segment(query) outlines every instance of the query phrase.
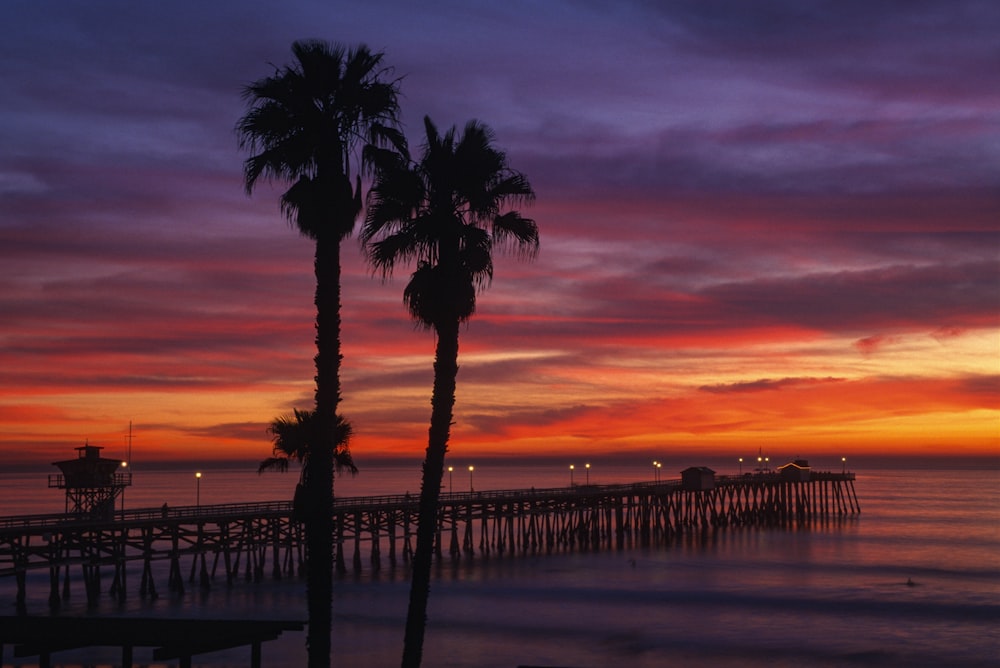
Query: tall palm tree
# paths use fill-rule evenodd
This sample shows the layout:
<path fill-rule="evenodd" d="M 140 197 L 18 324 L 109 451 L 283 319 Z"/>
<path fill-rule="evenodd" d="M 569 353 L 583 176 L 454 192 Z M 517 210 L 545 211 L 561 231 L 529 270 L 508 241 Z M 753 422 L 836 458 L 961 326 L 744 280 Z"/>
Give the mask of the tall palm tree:
<path fill-rule="evenodd" d="M 428 117 L 424 119 L 426 138 L 421 159 L 413 165 L 406 156 L 382 152 L 376 162 L 376 180 L 368 196 L 368 209 L 361 235 L 374 268 L 387 277 L 399 262 L 416 262 L 416 268 L 404 290 L 404 304 L 416 322 L 436 333 L 431 419 L 421 485 L 416 546 L 402 662 L 404 668 L 418 667 L 421 663 L 438 504 L 453 414 L 458 366 L 459 326 L 475 312 L 477 290 L 488 286 L 493 276 L 492 250 L 496 247 L 512 249 L 530 258 L 537 253 L 539 243 L 536 223 L 508 207 L 532 201 L 535 195 L 525 176 L 508 168 L 506 154 L 493 146 L 493 131 L 475 120 L 468 123 L 459 137 L 454 127 L 442 136 Z"/>
<path fill-rule="evenodd" d="M 236 125 L 240 148 L 251 154 L 244 164 L 244 178 L 248 195 L 262 177 L 292 184 L 281 196 L 281 210 L 301 233 L 315 242 L 316 312 L 315 401 L 316 441 L 310 444 L 310 473 L 306 489 L 307 580 L 309 615 L 308 646 L 310 667 L 329 667 L 333 549 L 332 528 L 333 460 L 337 414 L 340 398 L 340 244 L 351 233 L 362 208 L 361 173 L 367 165 L 366 154 L 385 145 L 405 153 L 405 144 L 398 126 L 398 79 L 391 79 L 391 70 L 383 64 L 383 53 L 372 53 L 365 45 L 350 49 L 320 41 L 296 41 L 292 46 L 294 62 L 248 85 L 243 92 L 249 108 Z"/>

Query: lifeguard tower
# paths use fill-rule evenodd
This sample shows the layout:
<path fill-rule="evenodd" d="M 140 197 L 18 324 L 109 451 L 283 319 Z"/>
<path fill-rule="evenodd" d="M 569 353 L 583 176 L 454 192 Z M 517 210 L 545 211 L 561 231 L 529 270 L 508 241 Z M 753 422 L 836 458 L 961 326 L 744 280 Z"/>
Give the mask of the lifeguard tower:
<path fill-rule="evenodd" d="M 117 499 L 122 496 L 126 487 L 131 485 L 131 473 L 121 460 L 100 457 L 100 452 L 103 448 L 87 444 L 77 448 L 78 458 L 52 463 L 62 470 L 62 474 L 49 475 L 48 487 L 66 490 L 66 513 L 109 519 L 113 516 Z"/>

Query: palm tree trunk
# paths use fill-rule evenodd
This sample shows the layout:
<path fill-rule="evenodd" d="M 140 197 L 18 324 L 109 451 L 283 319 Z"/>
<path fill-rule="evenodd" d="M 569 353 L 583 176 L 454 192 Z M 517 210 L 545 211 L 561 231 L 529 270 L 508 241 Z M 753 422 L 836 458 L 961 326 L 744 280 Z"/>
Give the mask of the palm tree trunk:
<path fill-rule="evenodd" d="M 341 357 L 340 350 L 340 241 L 338 236 L 319 234 L 316 240 L 314 269 L 316 280 L 316 389 L 315 396 L 317 428 L 323 440 L 310 449 L 307 487 L 310 500 L 307 519 L 307 595 L 309 622 L 307 640 L 309 668 L 329 668 L 331 650 L 333 535 L 333 474 L 336 418 L 340 397 L 339 370 Z"/>
<path fill-rule="evenodd" d="M 439 499 L 454 407 L 458 364 L 459 322 L 455 321 L 436 325 L 437 343 L 435 356 L 431 422 L 424 464 L 418 514 L 417 541 L 414 555 L 410 597 L 406 623 L 402 664 L 403 668 L 417 668 L 421 665 L 434 542 L 437 522 Z"/>

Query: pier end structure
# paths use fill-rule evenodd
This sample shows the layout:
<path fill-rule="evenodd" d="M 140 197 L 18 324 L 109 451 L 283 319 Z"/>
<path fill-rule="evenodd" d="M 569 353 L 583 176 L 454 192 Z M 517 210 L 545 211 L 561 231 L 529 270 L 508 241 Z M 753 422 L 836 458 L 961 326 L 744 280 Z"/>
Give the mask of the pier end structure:
<path fill-rule="evenodd" d="M 109 519 L 113 517 L 116 502 L 124 493 L 125 488 L 131 485 L 131 474 L 125 461 L 101 457 L 100 451 L 104 448 L 87 444 L 76 449 L 79 457 L 52 463 L 60 469 L 61 474 L 49 475 L 48 486 L 52 488 L 64 489 L 66 493 L 65 510 L 66 514 L 83 515 L 93 518 Z"/>

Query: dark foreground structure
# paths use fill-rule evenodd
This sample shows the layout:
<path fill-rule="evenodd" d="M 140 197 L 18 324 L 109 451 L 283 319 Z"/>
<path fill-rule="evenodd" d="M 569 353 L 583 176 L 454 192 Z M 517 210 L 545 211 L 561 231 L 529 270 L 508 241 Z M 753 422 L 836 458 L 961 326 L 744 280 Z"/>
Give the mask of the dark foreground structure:
<path fill-rule="evenodd" d="M 586 485 L 549 489 L 525 489 L 442 494 L 436 551 L 441 560 L 576 550 L 618 549 L 665 544 L 680 535 L 743 526 L 771 527 L 808 525 L 860 514 L 852 473 L 815 472 L 792 465 L 772 472 L 720 477 L 704 467 L 688 469 L 680 480 L 616 485 Z M 111 519 L 84 515 L 38 515 L 0 518 L 0 593 L 4 582 L 14 585 L 17 608 L 24 612 L 30 572 L 47 573 L 49 607 L 54 611 L 81 586 L 89 605 L 95 606 L 103 592 L 123 601 L 132 587 L 141 596 L 156 597 L 163 586 L 172 594 L 182 594 L 187 587 L 209 588 L 217 584 L 294 576 L 303 572 L 306 558 L 303 525 L 295 519 L 290 501 L 118 511 Z M 355 571 L 380 569 L 386 559 L 391 567 L 412 558 L 418 499 L 405 495 L 337 499 L 335 506 L 336 570 L 346 573 L 348 560 Z"/>
<path fill-rule="evenodd" d="M 261 668 L 261 646 L 264 641 L 274 640 L 284 631 L 301 630 L 305 623 L 288 621 L 187 619 L 140 619 L 124 617 L 105 618 L 97 617 L 44 617 L 9 616 L 0 618 L 0 664 L 3 664 L 3 647 L 12 644 L 15 657 L 39 656 L 39 668 L 49 668 L 52 653 L 88 647 L 122 647 L 122 666 L 131 667 L 133 663 L 133 650 L 138 647 L 153 647 L 153 661 L 178 660 L 180 668 L 191 668 L 193 655 L 250 645 L 249 665 L 253 668 Z"/>

